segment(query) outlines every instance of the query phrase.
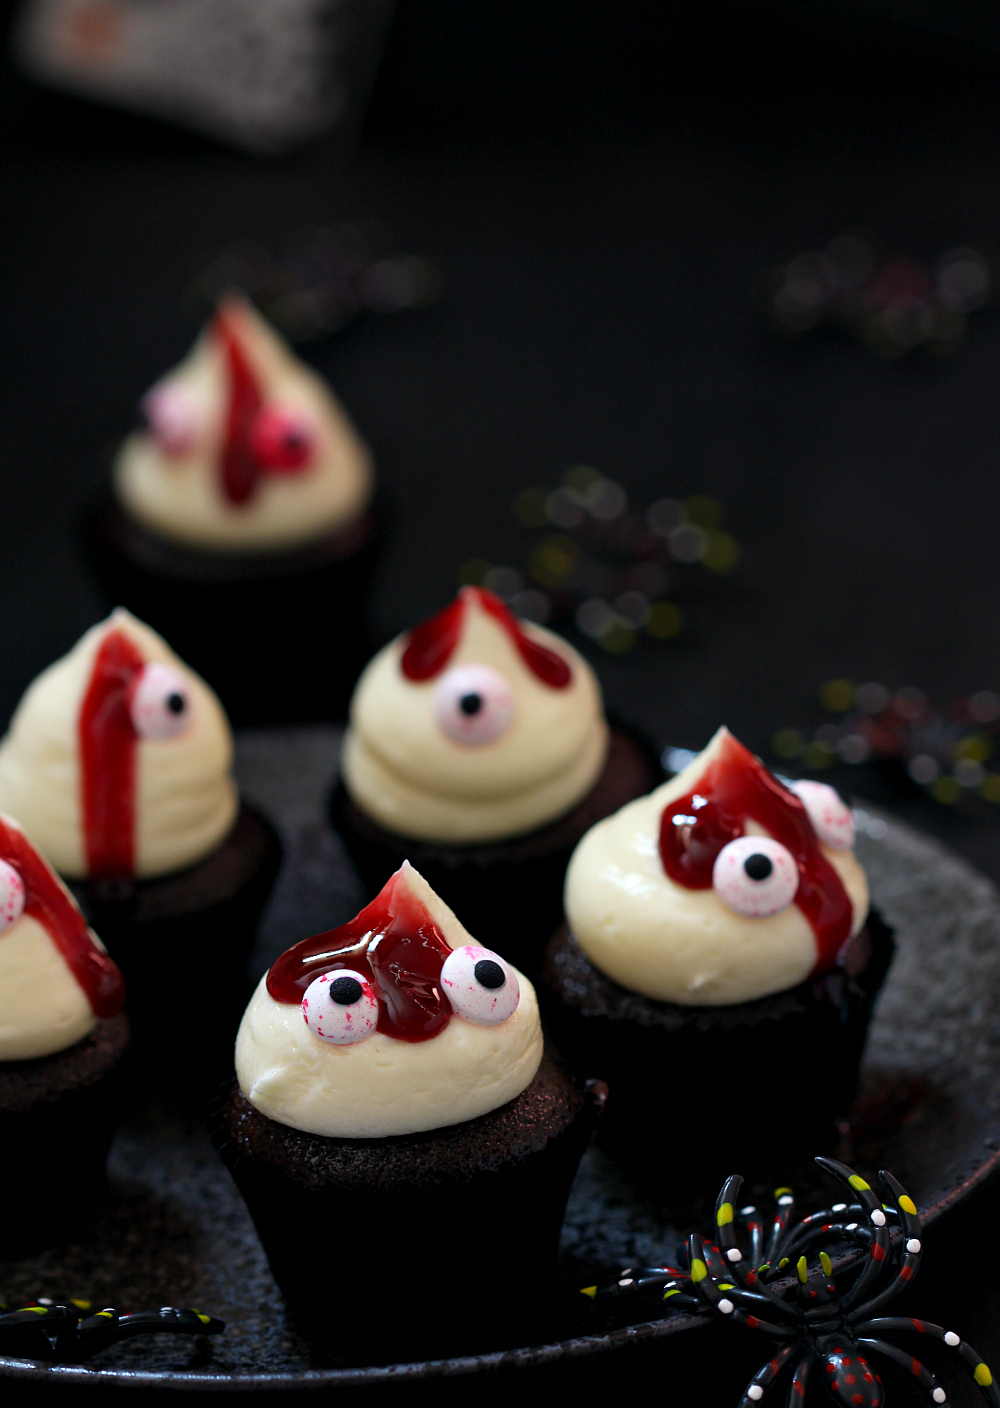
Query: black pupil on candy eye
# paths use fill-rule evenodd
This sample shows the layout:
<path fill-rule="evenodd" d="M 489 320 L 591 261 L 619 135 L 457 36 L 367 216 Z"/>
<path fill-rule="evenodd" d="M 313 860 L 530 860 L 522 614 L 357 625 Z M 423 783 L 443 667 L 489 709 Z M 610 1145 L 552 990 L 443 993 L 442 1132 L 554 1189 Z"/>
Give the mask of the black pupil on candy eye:
<path fill-rule="evenodd" d="M 183 695 L 178 692 L 173 692 L 167 696 L 165 703 L 166 708 L 171 714 L 178 715 L 184 712 L 186 705 L 186 701 Z"/>
<path fill-rule="evenodd" d="M 336 979 L 330 986 L 330 997 L 336 1004 L 344 1006 L 352 1005 L 362 998 L 363 993 L 362 984 L 356 979 L 347 976 Z"/>
<path fill-rule="evenodd" d="M 761 853 L 756 853 L 751 855 L 745 860 L 743 869 L 749 878 L 758 882 L 767 879 L 773 871 L 772 861 L 765 855 Z"/>
<path fill-rule="evenodd" d="M 475 715 L 481 710 L 483 703 L 482 696 L 474 691 L 461 696 L 459 702 L 459 706 L 463 714 L 471 717 Z"/>
<path fill-rule="evenodd" d="M 474 966 L 474 976 L 480 985 L 489 990 L 494 990 L 503 987 L 506 981 L 504 972 L 499 963 L 489 959 L 481 959 Z"/>

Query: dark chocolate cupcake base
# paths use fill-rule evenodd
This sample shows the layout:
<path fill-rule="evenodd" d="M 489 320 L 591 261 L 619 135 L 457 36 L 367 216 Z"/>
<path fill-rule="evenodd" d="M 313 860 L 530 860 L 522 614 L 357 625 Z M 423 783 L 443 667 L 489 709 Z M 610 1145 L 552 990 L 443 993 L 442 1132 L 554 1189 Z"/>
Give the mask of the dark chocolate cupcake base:
<path fill-rule="evenodd" d="M 259 920 L 281 862 L 281 843 L 268 820 L 244 804 L 228 837 L 204 860 L 184 870 L 150 879 L 104 880 L 74 883 L 72 888 L 90 924 L 124 974 L 135 1033 L 136 1065 L 174 1087 L 180 1082 L 208 1090 L 231 1068 L 234 1037 L 251 988 L 246 962 Z"/>
<path fill-rule="evenodd" d="M 474 1120 L 420 1134 L 351 1140 L 305 1134 L 265 1118 L 234 1086 L 213 1118 L 212 1135 L 246 1202 L 290 1312 L 306 1335 L 347 1362 L 376 1362 L 399 1357 L 401 1342 L 414 1354 L 446 1352 L 500 1342 L 550 1287 L 565 1204 L 576 1169 L 600 1114 L 606 1092 L 599 1082 L 576 1083 L 558 1062 L 546 1054 L 532 1083 L 514 1100 Z"/>
<path fill-rule="evenodd" d="M 99 1021 L 86 1037 L 68 1049 L 32 1060 L 0 1062 L 0 1205 L 5 1211 L 0 1223 L 0 1258 L 12 1258 L 74 1238 L 86 1229 L 102 1197 L 105 1184 L 105 1164 L 112 1134 L 121 1114 L 125 1067 L 123 1062 L 129 1043 L 130 1023 L 124 1014 Z"/>
<path fill-rule="evenodd" d="M 343 716 L 355 681 L 371 652 L 362 610 L 385 531 L 386 510 L 379 499 L 347 526 L 299 548 L 271 553 L 228 553 L 184 548 L 140 525 L 121 508 L 111 491 L 105 491 L 85 522 L 88 554 L 111 605 L 123 605 L 162 634 L 176 652 L 215 688 L 233 724 L 277 723 L 315 718 L 332 719 Z"/>
<path fill-rule="evenodd" d="M 595 786 L 570 811 L 548 825 L 509 840 L 473 845 L 442 844 L 406 838 L 373 822 L 349 796 L 342 783 L 338 783 L 331 798 L 331 817 L 369 894 L 376 895 L 390 876 L 407 858 L 452 909 L 477 941 L 496 950 L 530 975 L 536 973 L 543 947 L 561 919 L 563 882 L 569 858 L 580 839 L 596 822 L 651 790 L 663 780 L 658 758 L 648 742 L 617 726 L 611 730 L 608 758 Z"/>
<path fill-rule="evenodd" d="M 752 1002 L 721 1006 L 683 1006 L 649 999 L 619 986 L 591 964 L 565 926 L 554 936 L 545 954 L 539 997 L 548 1028 L 575 1069 L 598 1072 L 611 1091 L 598 1139 L 631 1178 L 667 1202 L 680 1202 L 706 1189 L 715 1190 L 732 1171 L 751 1167 L 763 1177 L 785 1182 L 792 1167 L 818 1153 L 836 1153 L 838 1129 L 854 1097 L 870 1017 L 895 949 L 892 932 L 873 909 L 864 927 L 848 946 L 841 969 Z"/>

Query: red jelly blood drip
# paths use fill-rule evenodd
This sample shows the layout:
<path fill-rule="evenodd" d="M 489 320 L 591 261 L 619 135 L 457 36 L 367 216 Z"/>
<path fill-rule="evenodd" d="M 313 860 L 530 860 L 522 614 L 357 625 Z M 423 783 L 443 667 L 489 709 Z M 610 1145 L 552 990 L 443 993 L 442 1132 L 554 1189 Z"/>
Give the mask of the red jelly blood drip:
<path fill-rule="evenodd" d="M 246 503 L 255 492 L 262 469 L 251 447 L 251 436 L 264 400 L 258 382 L 251 368 L 226 311 L 220 308 L 215 316 L 214 329 L 224 348 L 229 372 L 229 395 L 220 467 L 223 492 L 232 504 Z"/>
<path fill-rule="evenodd" d="M 46 929 L 85 994 L 96 1017 L 109 1019 L 122 1010 L 125 998 L 125 986 L 121 972 L 109 957 L 95 945 L 90 935 L 83 915 L 21 831 L 8 825 L 0 818 L 0 857 L 17 871 L 25 887 L 25 913 L 31 916 Z"/>
<path fill-rule="evenodd" d="M 456 600 L 441 612 L 417 626 L 410 634 L 401 662 L 404 675 L 414 681 L 423 681 L 434 677 L 444 669 L 457 646 L 468 603 L 473 599 L 501 625 L 515 645 L 528 668 L 541 682 L 557 690 L 570 685 L 572 674 L 569 665 L 559 654 L 531 639 L 523 630 L 518 620 L 495 594 L 481 588 L 467 587 L 462 590 Z"/>
<path fill-rule="evenodd" d="M 78 720 L 81 767 L 83 829 L 89 875 L 95 878 L 130 876 L 134 870 L 135 788 L 137 738 L 129 710 L 129 690 L 145 663 L 138 649 L 120 630 L 110 630 L 98 651 Z"/>
<path fill-rule="evenodd" d="M 378 1001 L 377 1031 L 405 1041 L 422 1042 L 436 1035 L 448 1022 L 452 1008 L 440 985 L 440 973 L 451 949 L 423 904 L 404 887 L 397 893 L 400 877 L 398 871 L 375 899 L 357 917 L 341 927 L 307 938 L 286 952 L 272 965 L 267 977 L 267 990 L 276 1001 L 287 1004 L 299 1004 L 311 981 L 322 972 L 348 968 L 362 973 L 371 983 Z"/>
<path fill-rule="evenodd" d="M 691 889 L 711 888 L 714 861 L 725 845 L 743 834 L 746 820 L 754 820 L 789 851 L 798 865 L 800 880 L 794 902 L 811 925 L 817 940 L 818 956 L 814 974 L 834 968 L 840 950 L 850 935 L 853 915 L 851 903 L 838 874 L 822 852 L 802 802 L 778 782 L 736 739 L 729 737 L 692 792 L 670 803 L 661 816 L 659 848 L 665 872 L 677 883 Z"/>

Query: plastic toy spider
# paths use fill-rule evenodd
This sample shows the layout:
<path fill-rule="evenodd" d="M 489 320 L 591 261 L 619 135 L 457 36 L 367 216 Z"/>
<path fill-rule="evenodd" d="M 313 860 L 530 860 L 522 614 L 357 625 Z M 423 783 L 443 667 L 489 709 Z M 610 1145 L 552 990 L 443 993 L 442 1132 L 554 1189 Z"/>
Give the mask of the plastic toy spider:
<path fill-rule="evenodd" d="M 772 1358 L 754 1375 L 739 1401 L 739 1408 L 757 1404 L 788 1367 L 792 1366 L 787 1405 L 803 1402 L 810 1373 L 817 1367 L 828 1395 L 844 1408 L 883 1408 L 885 1391 L 869 1356 L 887 1360 L 914 1379 L 933 1405 L 947 1403 L 946 1391 L 926 1366 L 882 1337 L 898 1331 L 929 1336 L 951 1349 L 992 1406 L 1000 1408 L 1000 1391 L 982 1357 L 955 1332 L 911 1317 L 881 1317 L 876 1314 L 912 1282 L 921 1261 L 921 1226 L 915 1203 L 889 1172 L 879 1171 L 891 1202 L 883 1204 L 866 1181 L 843 1164 L 820 1156 L 815 1162 L 848 1188 L 856 1202 L 838 1203 L 789 1226 L 795 1202 L 790 1189 L 776 1190 L 776 1213 L 765 1245 L 764 1221 L 754 1206 L 735 1210 L 742 1177 L 728 1178 L 716 1202 L 717 1247 L 692 1234 L 688 1242 L 689 1269 L 645 1267 L 622 1273 L 614 1286 L 585 1288 L 590 1297 L 662 1288 L 663 1297 L 679 1310 L 706 1311 L 765 1333 L 782 1343 Z M 848 1288 L 839 1290 L 835 1279 L 857 1273 Z M 835 1274 L 831 1255 L 846 1258 Z M 798 1282 L 786 1283 L 793 1266 Z"/>
<path fill-rule="evenodd" d="M 113 1344 L 138 1334 L 157 1333 L 212 1335 L 221 1333 L 226 1325 L 220 1320 L 193 1310 L 163 1307 L 158 1310 L 123 1314 L 110 1307 L 94 1312 L 90 1301 L 75 1299 L 59 1302 L 43 1298 L 11 1308 L 0 1300 L 0 1351 L 13 1357 L 64 1363 L 80 1363 Z"/>

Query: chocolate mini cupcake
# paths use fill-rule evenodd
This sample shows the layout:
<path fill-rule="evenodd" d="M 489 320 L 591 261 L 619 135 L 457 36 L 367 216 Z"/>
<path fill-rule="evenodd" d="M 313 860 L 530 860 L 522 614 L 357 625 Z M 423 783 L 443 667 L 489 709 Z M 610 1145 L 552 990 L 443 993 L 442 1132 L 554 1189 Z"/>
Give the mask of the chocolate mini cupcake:
<path fill-rule="evenodd" d="M 84 1228 L 102 1193 L 106 1157 L 119 1106 L 122 1060 L 129 1041 L 129 1023 L 122 1013 L 125 991 L 122 975 L 88 927 L 75 902 L 15 821 L 0 815 L 0 1149 L 0 1197 L 8 1213 L 0 1223 L 0 1257 L 13 1257 L 69 1238 Z"/>
<path fill-rule="evenodd" d="M 165 635 L 217 691 L 236 722 L 325 717 L 344 705 L 366 654 L 362 609 L 383 527 L 374 496 L 371 456 L 328 387 L 299 360 L 247 302 L 225 299 L 186 360 L 153 388 L 142 402 L 148 426 L 125 439 L 115 462 L 112 488 L 93 512 L 88 531 L 93 561 L 112 601 L 122 601 Z M 264 642 L 269 669 L 259 668 Z"/>
<path fill-rule="evenodd" d="M 369 663 L 355 691 L 342 756 L 342 781 L 333 795 L 332 817 L 367 887 L 373 892 L 386 872 L 409 858 L 436 888 L 446 892 L 483 941 L 499 945 L 530 970 L 560 916 L 564 870 L 576 842 L 595 822 L 651 788 L 661 777 L 653 750 L 625 729 L 610 729 L 603 715 L 600 687 L 590 667 L 567 642 L 549 631 L 517 620 L 494 594 L 469 586 L 444 611 L 388 645 Z"/>
<path fill-rule="evenodd" d="M 534 989 L 497 954 L 478 946 L 416 871 L 405 864 L 364 911 L 342 928 L 305 940 L 279 958 L 259 985 L 241 1024 L 236 1048 L 237 1084 L 214 1121 L 214 1137 L 247 1203 L 289 1309 L 309 1336 L 358 1361 L 473 1347 L 490 1339 L 549 1284 L 568 1189 L 603 1102 L 603 1088 L 579 1085 L 544 1051 Z M 371 1314 L 391 1286 L 412 1289 L 381 1316 Z"/>
<path fill-rule="evenodd" d="M 852 1101 L 869 1020 L 895 946 L 890 932 L 869 906 L 865 876 L 854 855 L 850 812 L 831 787 L 806 781 L 789 790 L 724 729 L 681 774 L 594 828 L 577 847 L 566 875 L 566 924 L 546 951 L 542 996 L 545 1011 L 561 1044 L 581 1068 L 599 1069 L 612 1090 L 601 1139 L 636 1180 L 653 1184 L 669 1199 L 712 1185 L 741 1159 L 778 1178 L 815 1152 L 835 1149 L 836 1128 Z"/>
<path fill-rule="evenodd" d="M 215 694 L 147 627 L 120 609 L 89 631 L 69 654 L 44 671 L 27 690 L 0 745 L 0 805 L 24 822 L 56 869 L 71 882 L 86 913 L 127 976 L 131 1013 L 150 1041 L 141 1043 L 147 1056 L 161 1048 L 159 1024 L 212 1009 L 213 1021 L 192 1025 L 191 1053 L 204 1060 L 209 1033 L 217 1033 L 223 1058 L 228 1034 L 213 991 L 224 974 L 235 993 L 228 1039 L 234 1034 L 241 1004 L 237 980 L 279 863 L 281 847 L 268 821 L 240 802 L 231 774 L 232 736 Z"/>

